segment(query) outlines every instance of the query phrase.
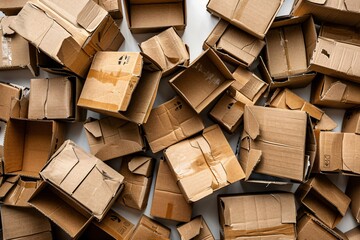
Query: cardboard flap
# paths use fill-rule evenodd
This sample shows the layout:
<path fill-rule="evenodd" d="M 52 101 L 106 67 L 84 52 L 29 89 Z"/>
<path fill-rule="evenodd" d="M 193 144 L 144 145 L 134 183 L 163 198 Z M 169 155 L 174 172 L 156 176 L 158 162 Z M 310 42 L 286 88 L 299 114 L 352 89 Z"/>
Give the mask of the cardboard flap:
<path fill-rule="evenodd" d="M 260 126 L 256 118 L 253 114 L 250 108 L 246 106 L 245 108 L 244 119 L 244 130 L 248 133 L 251 138 L 251 139 L 255 140 L 260 133 Z"/>
<path fill-rule="evenodd" d="M 337 123 L 333 120 L 327 115 L 324 113 L 322 116 L 321 120 L 315 125 L 315 129 L 327 131 L 330 131 L 336 128 L 337 127 Z"/>
<path fill-rule="evenodd" d="M 307 1 L 315 4 L 319 4 L 323 5 L 326 4 L 327 0 L 307 0 Z"/>
<path fill-rule="evenodd" d="M 151 163 L 151 157 L 143 156 L 137 156 L 133 158 L 128 162 L 128 167 L 131 172 L 137 174 L 145 176 L 147 176 L 148 170 Z"/>
<path fill-rule="evenodd" d="M 290 109 L 295 110 L 300 110 L 303 106 L 305 103 L 305 101 L 301 98 L 289 91 L 285 90 L 286 96 L 286 104 Z"/>
<path fill-rule="evenodd" d="M 93 122 L 89 122 L 84 124 L 84 128 L 89 132 L 96 138 L 102 137 L 102 133 L 100 125 L 100 122 L 98 121 L 91 121 Z"/>
<path fill-rule="evenodd" d="M 95 155 L 98 158 L 103 160 L 107 160 L 118 157 L 126 155 L 130 153 L 138 152 L 142 150 L 143 146 L 138 142 L 130 140 L 122 139 L 118 139 L 120 140 L 116 142 L 112 142 L 102 145 L 101 149 L 98 150 Z"/>
<path fill-rule="evenodd" d="M 245 174 L 246 176 L 245 180 L 248 180 L 253 171 L 258 163 L 261 161 L 262 151 L 260 150 L 254 149 L 250 149 L 248 156 L 247 165 L 245 170 Z"/>
<path fill-rule="evenodd" d="M 292 194 L 277 194 L 273 196 L 277 198 L 280 200 L 281 208 L 281 213 L 282 223 L 296 223 L 296 207 L 294 203 L 294 195 Z"/>
<path fill-rule="evenodd" d="M 203 220 L 202 217 L 197 217 L 188 223 L 183 225 L 177 229 L 180 234 L 181 238 L 181 240 L 189 240 L 194 238 L 199 235 L 203 227 L 203 223 L 202 225 Z"/>
<path fill-rule="evenodd" d="M 360 2 L 357 0 L 344 0 L 344 4 L 347 10 L 353 12 L 360 12 Z"/>
<path fill-rule="evenodd" d="M 92 32 L 96 29 L 108 13 L 102 8 L 93 1 L 89 0 L 88 2 L 82 10 L 77 17 L 77 22 L 78 22 L 80 26 L 84 27 L 87 31 Z"/>
<path fill-rule="evenodd" d="M 4 17 L 0 18 L 0 28 L 2 31 L 3 35 L 10 35 L 15 33 L 16 32 L 9 27 L 11 22 L 14 20 L 15 16 L 10 16 L 12 17 Z"/>
<path fill-rule="evenodd" d="M 322 95 L 322 100 L 326 101 L 326 100 L 330 101 L 334 101 L 341 102 L 345 93 L 347 86 L 347 85 L 339 81 L 335 82 L 336 83 L 331 84 L 330 88 L 323 94 Z"/>

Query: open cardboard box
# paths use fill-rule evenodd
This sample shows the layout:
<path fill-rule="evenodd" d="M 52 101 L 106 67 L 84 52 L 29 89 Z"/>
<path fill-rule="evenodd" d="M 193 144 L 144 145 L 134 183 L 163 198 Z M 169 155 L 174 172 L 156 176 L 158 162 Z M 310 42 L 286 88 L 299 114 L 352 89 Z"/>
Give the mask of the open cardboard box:
<path fill-rule="evenodd" d="M 27 203 L 33 193 L 35 192 L 41 182 L 42 181 L 36 180 L 23 178 L 19 178 L 14 184 L 11 188 L 6 194 L 4 198 L 3 203 L 5 205 L 20 207 L 29 207 L 31 206 Z M 1 189 L 3 188 L 3 184 L 0 188 Z"/>
<path fill-rule="evenodd" d="M 348 184 L 346 190 L 346 194 L 351 198 L 351 202 L 350 207 L 352 214 L 357 222 L 358 223 L 360 223 L 360 181 L 358 177 L 351 177 L 350 179 L 349 177 Z"/>
<path fill-rule="evenodd" d="M 349 133 L 353 133 L 360 134 L 360 109 L 351 109 L 353 110 L 348 110 L 346 111 L 344 116 L 342 128 L 342 132 Z"/>

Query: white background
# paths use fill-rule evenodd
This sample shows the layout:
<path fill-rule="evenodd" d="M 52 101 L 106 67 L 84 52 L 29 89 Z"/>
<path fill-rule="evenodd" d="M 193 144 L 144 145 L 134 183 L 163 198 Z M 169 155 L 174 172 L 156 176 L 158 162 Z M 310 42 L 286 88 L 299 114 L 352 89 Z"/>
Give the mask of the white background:
<path fill-rule="evenodd" d="M 202 44 L 218 21 L 218 19 L 210 15 L 206 10 L 206 5 L 209 0 L 187 0 L 187 26 L 185 31 L 180 33 L 184 41 L 190 48 L 190 52 L 191 60 L 194 60 L 202 51 Z M 250 192 L 259 191 L 270 191 L 275 189 L 271 186 L 258 185 L 237 182 L 197 202 L 193 206 L 193 216 L 203 215 L 212 232 L 216 239 L 219 239 L 219 227 L 217 211 L 217 203 L 216 198 L 218 194 Z M 121 31 L 125 38 L 125 41 L 119 50 L 122 51 L 139 51 L 138 44 L 154 35 L 155 34 L 138 34 L 134 35 L 128 30 L 125 17 L 120 24 Z M 33 77 L 28 70 L 19 70 L 15 71 L 4 71 L 0 72 L 0 81 L 13 83 L 25 86 L 29 86 L 29 80 Z M 80 123 L 67 124 L 67 136 L 89 152 L 89 148 L 81 122 Z M 175 94 L 168 84 L 168 78 L 162 79 L 158 94 L 154 107 L 172 98 Z M 136 224 L 142 212 L 118 205 L 114 205 L 114 209 L 133 223 Z M 356 227 L 356 223 L 348 210 L 347 214 L 337 227 L 344 232 Z M 325 109 L 326 113 L 339 124 L 335 131 L 340 131 L 344 110 Z M 347 178 L 339 175 L 333 175 L 328 177 L 344 191 L 347 183 Z M 159 220 L 171 228 L 171 239 L 180 239 L 175 227 L 178 222 Z M 310 94 L 310 86 L 302 89 L 296 89 L 295 92 L 307 100 L 309 100 Z M 240 133 L 232 135 L 226 135 L 235 152 L 236 144 Z M 149 217 L 152 199 L 154 184 L 153 180 L 147 208 L 144 212 Z M 287 12 L 291 7 L 293 0 L 287 0 L 281 12 Z M 208 126 L 214 124 L 207 118 L 208 108 L 202 113 L 203 118 Z M 0 123 L 1 128 L 0 135 L 0 143 L 3 142 L 5 128 L 5 124 Z M 120 163 L 118 159 L 110 161 L 110 165 L 119 170 Z M 281 187 L 281 190 L 294 191 L 298 185 Z M 88 111 L 88 116 L 99 118 L 99 114 Z M 45 72 L 41 71 L 40 77 L 54 76 Z M 157 154 L 157 159 L 161 158 L 161 154 Z"/>

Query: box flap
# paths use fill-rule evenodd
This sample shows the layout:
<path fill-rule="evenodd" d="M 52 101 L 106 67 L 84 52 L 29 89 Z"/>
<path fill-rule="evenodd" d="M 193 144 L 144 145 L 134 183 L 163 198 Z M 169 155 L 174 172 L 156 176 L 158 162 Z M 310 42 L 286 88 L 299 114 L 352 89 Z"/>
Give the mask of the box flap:
<path fill-rule="evenodd" d="M 354 228 L 345 233 L 348 239 L 349 240 L 356 240 L 360 238 L 360 227 L 358 226 Z"/>
<path fill-rule="evenodd" d="M 5 182 L 2 182 L 1 186 L 0 187 L 0 199 L 2 200 L 11 189 L 11 187 L 12 189 L 18 180 L 19 180 L 20 176 L 10 176 L 6 178 Z"/>
<path fill-rule="evenodd" d="M 321 93 L 321 99 L 327 101 L 325 100 L 331 101 L 335 101 L 342 102 L 343 98 L 345 94 L 346 88 L 347 90 L 347 85 L 341 82 L 341 81 L 337 81 L 333 83 L 332 83 L 328 89 L 324 92 Z"/>
<path fill-rule="evenodd" d="M 93 137 L 97 138 L 102 137 L 102 133 L 101 128 L 99 122 L 100 121 L 93 121 L 89 120 L 84 124 L 84 128 L 90 133 L 91 133 Z"/>
<path fill-rule="evenodd" d="M 245 169 L 245 174 L 246 176 L 245 180 L 249 180 L 250 177 L 253 172 L 253 171 L 256 167 L 256 166 L 261 160 L 262 151 L 260 150 L 254 149 L 250 149 L 248 155 L 247 154 L 247 159 L 243 159 L 246 160 Z"/>
<path fill-rule="evenodd" d="M 360 13 L 360 5 L 358 1 L 354 0 L 344 0 L 344 4 L 347 10 L 352 12 L 356 12 Z"/>
<path fill-rule="evenodd" d="M 203 221 L 202 217 L 198 217 L 179 227 L 177 227 L 177 231 L 179 232 L 181 239 L 182 240 L 189 240 L 194 238 L 199 235 L 203 227 L 202 225 L 202 221 Z"/>
<path fill-rule="evenodd" d="M 142 215 L 135 229 L 131 238 L 130 237 L 131 240 L 144 239 L 151 239 L 166 240 L 170 240 L 170 229 L 158 222 L 144 215 Z"/>
<path fill-rule="evenodd" d="M 328 0 L 306 0 L 312 3 L 324 5 L 327 1 Z"/>
<path fill-rule="evenodd" d="M 143 156 L 134 156 L 128 163 L 128 167 L 131 172 L 135 174 L 142 175 L 148 177 L 151 173 L 152 168 L 150 167 L 152 158 L 151 157 Z"/>
<path fill-rule="evenodd" d="M 360 135 L 352 133 L 343 133 L 342 150 L 342 167 L 343 171 L 352 173 L 360 175 L 360 163 L 359 165 L 360 159 Z"/>
<path fill-rule="evenodd" d="M 4 200 L 4 205 L 9 205 L 21 207 L 31 207 L 28 203 L 28 201 L 37 188 L 40 182 L 41 181 L 37 181 L 25 180 L 19 179 L 15 187 L 10 190 L 6 196 Z"/>
<path fill-rule="evenodd" d="M 250 136 L 252 140 L 255 140 L 260 133 L 260 126 L 258 122 L 256 117 L 254 115 L 251 110 L 248 106 L 245 106 L 244 119 L 244 129 L 249 136 Z"/>
<path fill-rule="evenodd" d="M 86 4 L 77 17 L 77 22 L 88 31 L 92 32 L 98 27 L 105 17 L 107 15 L 108 15 L 107 11 L 97 5 L 94 1 L 90 0 L 88 0 L 87 4 Z"/>
<path fill-rule="evenodd" d="M 10 35 L 15 33 L 15 31 L 10 28 L 10 23 L 17 17 L 13 16 L 5 16 L 0 18 L 0 28 L 2 32 L 3 35 Z"/>

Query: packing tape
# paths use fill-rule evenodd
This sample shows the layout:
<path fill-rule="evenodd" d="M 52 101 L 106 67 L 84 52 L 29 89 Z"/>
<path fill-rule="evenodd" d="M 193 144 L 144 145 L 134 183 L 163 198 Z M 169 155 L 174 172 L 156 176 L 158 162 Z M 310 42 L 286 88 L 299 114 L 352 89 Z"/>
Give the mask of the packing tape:
<path fill-rule="evenodd" d="M 173 204 L 172 203 L 168 203 L 166 209 L 166 216 L 165 214 L 166 218 L 166 219 L 170 219 L 172 216 L 173 208 Z"/>
<path fill-rule="evenodd" d="M 11 42 L 11 38 L 3 36 L 2 37 L 1 43 L 2 45 L 2 66 L 11 66 L 12 64 L 12 59 Z"/>

